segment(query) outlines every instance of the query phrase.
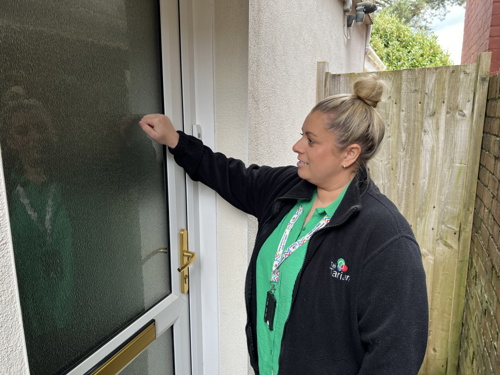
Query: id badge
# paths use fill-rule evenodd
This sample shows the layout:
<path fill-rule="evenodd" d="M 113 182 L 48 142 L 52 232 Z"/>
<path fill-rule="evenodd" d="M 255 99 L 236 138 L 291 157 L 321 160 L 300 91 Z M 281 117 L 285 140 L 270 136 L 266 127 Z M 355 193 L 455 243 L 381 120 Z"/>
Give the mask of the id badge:
<path fill-rule="evenodd" d="M 264 316 L 264 320 L 265 322 L 268 326 L 271 331 L 273 330 L 273 325 L 276 307 L 277 302 L 274 295 L 271 291 L 268 291 L 267 294 L 265 309 Z"/>

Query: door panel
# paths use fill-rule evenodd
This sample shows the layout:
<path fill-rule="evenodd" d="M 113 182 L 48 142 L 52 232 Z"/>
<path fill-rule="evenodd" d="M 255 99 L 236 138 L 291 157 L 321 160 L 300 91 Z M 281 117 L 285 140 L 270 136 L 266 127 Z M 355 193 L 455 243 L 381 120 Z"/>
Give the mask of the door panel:
<path fill-rule="evenodd" d="M 174 62 L 179 60 L 177 15 L 177 3 L 166 2 L 163 11 L 175 15 L 174 25 L 162 25 L 170 39 L 162 42 L 160 35 L 160 6 L 156 0 L 116 0 L 103 2 L 7 0 L 0 15 L 0 46 L 1 141 L 16 265 L 31 375 L 63 373 L 108 344 L 145 315 L 159 320 L 173 305 L 165 302 L 172 294 L 171 257 L 178 257 L 169 250 L 168 228 L 177 228 L 183 204 L 171 211 L 166 197 L 183 191 L 182 180 L 168 181 L 165 163 L 165 150 L 146 138 L 136 123 L 144 113 L 163 112 L 165 98 L 180 98 L 180 70 Z M 147 370 L 160 367 L 173 368 L 173 331 L 166 326 L 153 344 L 128 368 L 129 373 L 156 374 Z M 170 99 L 168 111 L 181 113 L 181 103 Z M 169 324 L 173 324 L 181 309 L 176 308 Z M 162 57 L 168 59 L 166 71 L 162 66 Z"/>

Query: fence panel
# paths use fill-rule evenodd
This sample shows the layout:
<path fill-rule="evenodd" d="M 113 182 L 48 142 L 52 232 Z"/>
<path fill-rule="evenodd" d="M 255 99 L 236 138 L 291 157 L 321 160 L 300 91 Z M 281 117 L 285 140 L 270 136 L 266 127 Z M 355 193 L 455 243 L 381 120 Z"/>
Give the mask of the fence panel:
<path fill-rule="evenodd" d="M 430 327 L 427 353 L 420 374 L 442 374 L 455 375 L 457 370 L 473 212 L 489 76 L 490 53 L 480 54 L 477 64 L 378 72 L 378 76 L 388 82 L 390 88 L 388 98 L 376 107 L 386 121 L 386 135 L 379 152 L 369 166 L 372 177 L 379 187 L 398 207 L 411 225 L 421 248 L 429 296 L 430 310 Z M 352 84 L 358 77 L 368 73 L 330 74 L 326 63 L 318 63 L 318 100 L 330 95 L 352 92 Z"/>

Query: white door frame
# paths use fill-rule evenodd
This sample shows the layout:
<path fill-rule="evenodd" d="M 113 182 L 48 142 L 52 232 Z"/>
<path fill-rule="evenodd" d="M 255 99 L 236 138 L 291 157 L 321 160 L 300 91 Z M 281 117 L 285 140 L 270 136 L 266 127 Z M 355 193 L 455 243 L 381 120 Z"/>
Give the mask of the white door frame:
<path fill-rule="evenodd" d="M 218 260 L 216 236 L 217 231 L 216 214 L 216 195 L 210 188 L 186 178 L 188 224 L 190 248 L 198 254 L 198 261 L 193 264 L 190 271 L 190 306 L 192 365 L 192 375 L 200 375 L 219 374 L 219 322 L 218 285 Z M 201 139 L 208 147 L 214 147 L 215 126 L 214 99 L 214 63 L 213 38 L 214 6 L 213 1 L 201 0 L 180 0 L 181 52 L 183 85 L 184 131 Z"/>

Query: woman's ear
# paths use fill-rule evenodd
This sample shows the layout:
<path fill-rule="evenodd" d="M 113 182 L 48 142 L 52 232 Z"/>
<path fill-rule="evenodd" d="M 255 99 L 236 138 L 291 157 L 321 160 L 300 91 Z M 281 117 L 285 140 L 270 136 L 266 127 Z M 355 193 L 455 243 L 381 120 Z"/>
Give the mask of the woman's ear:
<path fill-rule="evenodd" d="M 361 149 L 360 145 L 356 144 L 350 144 L 345 150 L 344 163 L 342 164 L 348 167 L 349 167 L 355 163 L 359 157 L 361 152 Z"/>

